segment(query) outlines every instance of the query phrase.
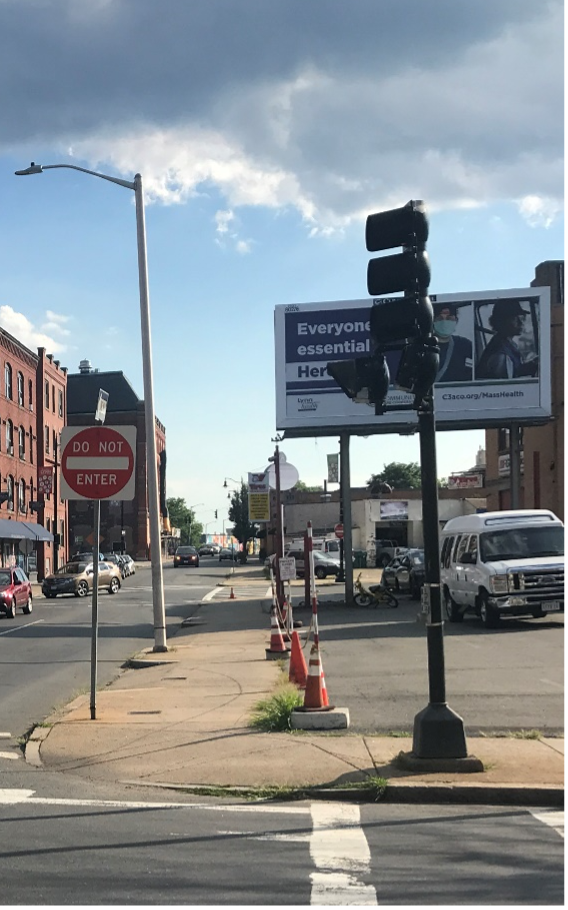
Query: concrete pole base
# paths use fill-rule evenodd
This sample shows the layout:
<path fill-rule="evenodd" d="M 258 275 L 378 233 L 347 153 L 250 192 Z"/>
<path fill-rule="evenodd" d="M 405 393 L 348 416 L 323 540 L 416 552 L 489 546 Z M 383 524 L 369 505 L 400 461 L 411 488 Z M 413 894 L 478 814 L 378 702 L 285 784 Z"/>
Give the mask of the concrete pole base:
<path fill-rule="evenodd" d="M 320 709 L 294 709 L 291 713 L 291 729 L 314 730 L 324 730 L 345 729 L 349 727 L 349 710 L 346 708 L 329 707 Z"/>
<path fill-rule="evenodd" d="M 416 758 L 427 759 L 455 759 L 467 757 L 467 749 L 463 719 L 446 704 L 430 704 L 416 715 L 414 721 L 413 744 L 413 754 Z"/>

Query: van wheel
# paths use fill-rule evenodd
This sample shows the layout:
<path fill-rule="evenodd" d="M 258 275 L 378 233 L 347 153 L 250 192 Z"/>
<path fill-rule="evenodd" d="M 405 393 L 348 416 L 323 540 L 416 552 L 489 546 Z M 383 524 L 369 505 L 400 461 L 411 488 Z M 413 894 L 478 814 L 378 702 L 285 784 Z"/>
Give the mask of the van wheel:
<path fill-rule="evenodd" d="M 488 597 L 487 592 L 482 591 L 479 596 L 478 600 L 479 606 L 479 614 L 484 627 L 488 629 L 494 629 L 498 627 L 500 620 L 500 615 L 488 602 Z"/>
<path fill-rule="evenodd" d="M 464 614 L 453 599 L 448 589 L 444 587 L 443 597 L 444 595 L 444 604 L 446 615 L 449 621 L 455 623 L 463 622 Z"/>

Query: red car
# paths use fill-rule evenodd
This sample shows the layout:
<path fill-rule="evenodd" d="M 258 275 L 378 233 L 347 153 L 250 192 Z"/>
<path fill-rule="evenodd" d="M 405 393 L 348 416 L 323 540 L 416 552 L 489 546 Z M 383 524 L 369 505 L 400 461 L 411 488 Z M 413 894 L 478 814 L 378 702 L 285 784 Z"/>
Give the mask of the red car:
<path fill-rule="evenodd" d="M 23 571 L 19 567 L 0 568 L 0 611 L 6 614 L 8 618 L 15 618 L 17 609 L 22 609 L 25 614 L 31 614 L 33 605 L 32 602 L 32 592 L 31 583 Z"/>

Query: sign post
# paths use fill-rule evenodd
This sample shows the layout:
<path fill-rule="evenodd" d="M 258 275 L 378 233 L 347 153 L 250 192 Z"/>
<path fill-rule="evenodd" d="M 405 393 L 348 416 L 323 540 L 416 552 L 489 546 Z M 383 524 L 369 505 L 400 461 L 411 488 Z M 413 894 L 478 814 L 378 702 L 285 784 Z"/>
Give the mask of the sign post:
<path fill-rule="evenodd" d="M 97 655 L 98 641 L 98 593 L 100 538 L 100 501 L 134 499 L 135 482 L 136 426 L 108 427 L 97 425 L 83 428 L 64 427 L 61 434 L 61 494 L 63 499 L 82 500 L 92 500 L 94 507 L 91 667 L 90 719 L 96 719 Z M 104 422 L 105 410 L 98 406 L 97 413 Z"/>

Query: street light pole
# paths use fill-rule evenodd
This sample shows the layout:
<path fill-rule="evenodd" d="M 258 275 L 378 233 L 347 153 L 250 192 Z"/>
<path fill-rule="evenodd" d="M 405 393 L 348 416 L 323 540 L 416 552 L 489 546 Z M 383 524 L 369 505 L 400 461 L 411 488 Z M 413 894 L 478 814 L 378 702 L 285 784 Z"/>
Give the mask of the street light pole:
<path fill-rule="evenodd" d="M 149 521 L 150 525 L 150 549 L 153 601 L 154 639 L 154 652 L 167 651 L 165 619 L 158 484 L 157 448 L 156 444 L 151 341 L 150 330 L 150 317 L 144 208 L 142 178 L 140 174 L 136 174 L 133 182 L 110 176 L 74 165 L 66 164 L 41 166 L 32 162 L 29 168 L 19 171 L 15 171 L 16 175 L 29 175 L 39 173 L 45 170 L 63 168 L 76 170 L 108 181 L 132 190 L 135 194 L 140 302 L 146 443 L 146 449 Z"/>

